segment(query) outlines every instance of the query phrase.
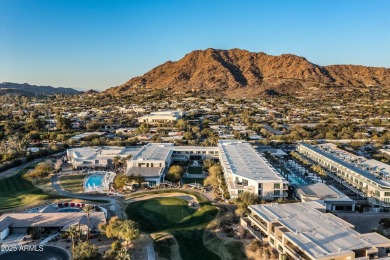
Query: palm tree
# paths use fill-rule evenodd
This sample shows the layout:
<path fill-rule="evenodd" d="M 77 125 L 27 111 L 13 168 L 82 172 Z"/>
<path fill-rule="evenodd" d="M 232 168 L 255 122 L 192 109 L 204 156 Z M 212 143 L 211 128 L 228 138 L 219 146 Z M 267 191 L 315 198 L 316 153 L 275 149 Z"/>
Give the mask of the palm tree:
<path fill-rule="evenodd" d="M 120 163 L 120 157 L 119 156 L 115 156 L 113 159 L 114 169 L 117 170 L 118 166 Z"/>
<path fill-rule="evenodd" d="M 88 229 L 90 229 L 89 224 L 90 226 L 90 215 L 94 208 L 92 205 L 86 205 L 83 207 L 83 211 L 87 214 L 87 240 L 89 243 L 89 234 L 90 230 Z"/>
<path fill-rule="evenodd" d="M 75 226 L 71 226 L 68 231 L 67 234 L 68 237 L 71 238 L 72 244 L 72 252 L 74 249 L 75 245 L 74 241 L 75 237 L 77 237 L 79 234 L 79 232 Z"/>

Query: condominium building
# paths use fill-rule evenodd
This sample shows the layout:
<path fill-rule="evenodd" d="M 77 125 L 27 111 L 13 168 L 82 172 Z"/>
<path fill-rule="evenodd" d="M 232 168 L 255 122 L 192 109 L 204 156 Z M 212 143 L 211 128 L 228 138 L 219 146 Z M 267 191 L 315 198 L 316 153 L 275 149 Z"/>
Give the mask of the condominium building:
<path fill-rule="evenodd" d="M 372 233 L 362 234 L 354 230 L 354 226 L 330 213 L 325 213 L 325 206 L 316 201 L 299 203 L 277 204 L 252 205 L 248 207 L 250 211 L 249 216 L 241 219 L 241 223 L 258 239 L 269 242 L 270 246 L 289 259 L 311 259 L 330 260 L 370 259 L 379 257 L 388 256 L 390 251 L 390 240 L 375 232 Z"/>
<path fill-rule="evenodd" d="M 141 123 L 145 123 L 153 125 L 163 124 L 175 122 L 176 121 L 183 117 L 184 113 L 183 111 L 160 111 L 156 112 L 151 113 L 138 118 L 138 122 Z"/>
<path fill-rule="evenodd" d="M 249 192 L 254 193 L 268 200 L 279 198 L 287 197 L 288 181 L 261 155 L 248 143 L 240 140 L 220 140 L 218 144 L 220 164 L 222 166 L 228 189 L 231 197 L 236 197 L 243 192 Z"/>
<path fill-rule="evenodd" d="M 328 175 L 351 190 L 363 197 L 367 197 L 369 201 L 373 206 L 390 207 L 390 172 L 387 167 L 381 163 L 377 161 L 375 163 L 370 160 L 366 160 L 355 156 L 344 156 L 344 153 L 340 152 L 340 149 L 336 150 L 331 148 L 328 146 L 315 146 L 303 143 L 300 143 L 297 148 L 297 151 L 307 157 L 316 162 L 328 170 Z"/>
<path fill-rule="evenodd" d="M 218 147 L 184 146 L 175 146 L 171 143 L 149 143 L 141 148 L 127 163 L 127 175 L 139 175 L 143 176 L 148 184 L 153 187 L 163 182 L 166 174 L 172 162 L 177 162 L 191 160 L 218 159 Z"/>

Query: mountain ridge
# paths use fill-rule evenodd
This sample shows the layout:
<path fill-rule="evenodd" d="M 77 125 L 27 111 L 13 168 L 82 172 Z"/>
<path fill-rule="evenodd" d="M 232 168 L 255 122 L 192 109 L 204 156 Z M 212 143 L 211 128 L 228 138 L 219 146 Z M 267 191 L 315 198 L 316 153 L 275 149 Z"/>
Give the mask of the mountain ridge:
<path fill-rule="evenodd" d="M 72 88 L 59 87 L 45 86 L 41 86 L 33 85 L 26 83 L 17 83 L 7 82 L 3 82 L 1 83 L 0 84 L 0 88 L 1 90 L 2 88 L 4 93 L 24 93 L 27 95 L 42 95 L 63 94 L 72 94 L 70 95 L 78 94 L 82 94 L 83 92 L 84 91 L 79 91 Z"/>
<path fill-rule="evenodd" d="M 292 93 L 307 90 L 311 88 L 334 87 L 351 87 L 364 88 L 375 86 L 390 88 L 390 68 L 370 67 L 359 65 L 338 65 L 320 66 L 309 61 L 304 57 L 291 54 L 284 54 L 275 56 L 260 52 L 251 52 L 235 48 L 229 50 L 213 49 L 209 48 L 205 50 L 196 50 L 189 53 L 177 61 L 169 61 L 157 66 L 141 76 L 135 77 L 121 85 L 107 89 L 105 93 L 118 94 L 140 88 L 163 89 L 171 89 L 177 91 L 197 90 L 222 92 L 229 96 L 251 96 L 271 89 L 280 92 Z"/>

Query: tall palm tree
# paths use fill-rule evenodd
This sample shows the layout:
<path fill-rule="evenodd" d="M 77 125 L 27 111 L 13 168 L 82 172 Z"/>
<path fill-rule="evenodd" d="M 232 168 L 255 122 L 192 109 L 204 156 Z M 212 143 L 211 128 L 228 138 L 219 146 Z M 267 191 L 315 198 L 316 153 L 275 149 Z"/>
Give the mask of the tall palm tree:
<path fill-rule="evenodd" d="M 114 169 L 117 170 L 118 166 L 120 163 L 120 157 L 119 156 L 115 156 L 113 159 Z"/>
<path fill-rule="evenodd" d="M 83 207 L 83 211 L 87 214 L 87 241 L 89 242 L 90 224 L 90 215 L 94 208 L 92 205 L 86 205 Z"/>
<path fill-rule="evenodd" d="M 79 231 L 77 230 L 76 226 L 71 226 L 68 231 L 67 234 L 68 237 L 71 238 L 72 244 L 72 252 L 74 249 L 75 245 L 74 241 L 75 237 L 77 237 L 79 235 Z"/>

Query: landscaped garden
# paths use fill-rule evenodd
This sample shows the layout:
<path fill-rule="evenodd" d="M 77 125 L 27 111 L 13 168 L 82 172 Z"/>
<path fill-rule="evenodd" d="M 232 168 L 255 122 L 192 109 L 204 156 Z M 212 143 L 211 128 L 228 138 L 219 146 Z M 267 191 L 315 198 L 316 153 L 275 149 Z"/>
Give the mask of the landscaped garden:
<path fill-rule="evenodd" d="M 202 167 L 200 166 L 189 166 L 188 168 L 188 172 L 190 175 L 193 174 L 202 174 Z"/>
<path fill-rule="evenodd" d="M 37 187 L 30 181 L 23 178 L 23 174 L 34 168 L 34 165 L 31 165 L 19 171 L 16 175 L 0 180 L 0 210 L 4 210 L 19 207 L 36 204 L 40 202 L 40 201 L 57 198 L 57 196 L 50 195 L 46 194 L 43 190 Z"/>

